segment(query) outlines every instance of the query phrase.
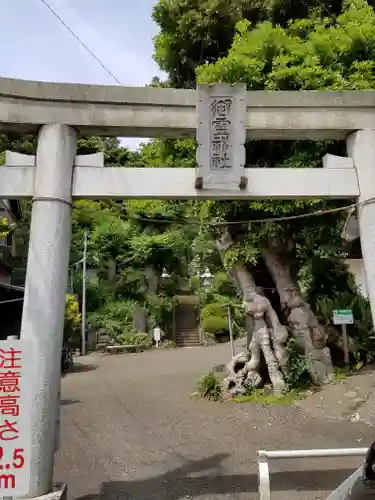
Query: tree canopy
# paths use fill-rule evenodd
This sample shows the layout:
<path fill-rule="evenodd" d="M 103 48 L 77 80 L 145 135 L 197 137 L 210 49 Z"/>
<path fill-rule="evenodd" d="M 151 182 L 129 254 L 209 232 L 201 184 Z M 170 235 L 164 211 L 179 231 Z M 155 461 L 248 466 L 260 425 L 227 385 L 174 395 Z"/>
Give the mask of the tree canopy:
<path fill-rule="evenodd" d="M 267 20 L 273 25 L 287 26 L 291 19 L 305 18 L 313 10 L 318 8 L 333 19 L 342 9 L 342 0 L 197 0 L 159 0 L 153 10 L 153 18 L 161 30 L 155 39 L 155 50 L 154 57 L 160 68 L 168 74 L 170 86 L 188 88 L 195 86 L 195 71 L 198 65 L 214 62 L 218 59 L 226 56 L 233 40 L 236 24 L 241 20 L 248 20 L 253 27 L 259 22 Z"/>

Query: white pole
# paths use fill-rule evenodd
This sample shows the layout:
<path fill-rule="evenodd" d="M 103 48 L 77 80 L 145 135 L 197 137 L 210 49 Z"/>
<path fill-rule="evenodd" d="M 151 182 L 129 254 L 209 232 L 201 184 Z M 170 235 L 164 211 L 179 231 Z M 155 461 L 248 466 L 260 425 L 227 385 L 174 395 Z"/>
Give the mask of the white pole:
<path fill-rule="evenodd" d="M 70 275 L 70 284 L 71 292 L 73 295 L 74 291 L 74 278 L 73 274 L 74 270 L 73 266 L 71 266 L 69 271 Z"/>
<path fill-rule="evenodd" d="M 65 125 L 52 124 L 41 127 L 38 140 L 33 203 L 23 312 L 21 330 L 21 339 L 32 343 L 37 354 L 35 361 L 36 374 L 32 386 L 33 405 L 30 416 L 33 428 L 30 485 L 28 497 L 32 498 L 48 494 L 52 489 L 58 408 L 57 404 L 61 373 L 61 353 L 63 337 L 64 317 L 68 279 L 72 211 L 71 196 L 73 164 L 76 151 L 76 133 L 73 128 Z"/>
<path fill-rule="evenodd" d="M 228 324 L 230 337 L 230 341 L 232 357 L 234 357 L 235 353 L 234 348 L 233 333 L 232 324 L 231 309 L 229 305 L 228 307 Z"/>
<path fill-rule="evenodd" d="M 85 231 L 84 236 L 84 241 L 83 264 L 83 268 L 82 291 L 82 309 L 81 314 L 82 312 L 81 327 L 81 339 L 82 343 L 81 348 L 81 354 L 84 355 L 86 354 L 86 290 L 87 268 L 87 253 L 88 233 L 89 232 Z"/>

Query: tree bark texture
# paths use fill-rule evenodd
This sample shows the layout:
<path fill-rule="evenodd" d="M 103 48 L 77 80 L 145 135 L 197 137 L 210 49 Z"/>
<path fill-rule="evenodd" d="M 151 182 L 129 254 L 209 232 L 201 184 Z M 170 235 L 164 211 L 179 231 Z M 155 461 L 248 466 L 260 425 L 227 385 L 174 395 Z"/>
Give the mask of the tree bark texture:
<path fill-rule="evenodd" d="M 281 323 L 269 300 L 258 291 L 252 275 L 243 264 L 237 263 L 231 269 L 231 274 L 242 289 L 244 310 L 253 319 L 253 333 L 251 341 L 248 347 L 251 357 L 240 370 L 230 369 L 232 365 L 236 366 L 236 356 L 228 366 L 229 374 L 224 384 L 231 388 L 231 393 L 241 393 L 241 387 L 258 387 L 262 381 L 259 372 L 262 352 L 264 357 L 272 384 L 275 392 L 282 392 L 286 387 L 284 377 L 287 367 L 287 355 L 285 345 L 288 335 L 287 330 Z M 216 245 L 224 263 L 225 252 L 234 244 L 228 231 L 222 233 L 221 238 L 216 240 Z"/>
<path fill-rule="evenodd" d="M 310 365 L 310 374 L 315 384 L 321 384 L 332 378 L 333 373 L 333 367 L 330 352 L 327 346 L 328 335 L 303 297 L 296 276 L 294 276 L 293 255 L 294 244 L 292 241 L 286 242 L 276 238 L 269 238 L 268 244 L 261 249 L 261 255 L 273 279 L 279 295 L 282 308 L 285 312 L 291 332 L 299 347 L 306 357 Z"/>

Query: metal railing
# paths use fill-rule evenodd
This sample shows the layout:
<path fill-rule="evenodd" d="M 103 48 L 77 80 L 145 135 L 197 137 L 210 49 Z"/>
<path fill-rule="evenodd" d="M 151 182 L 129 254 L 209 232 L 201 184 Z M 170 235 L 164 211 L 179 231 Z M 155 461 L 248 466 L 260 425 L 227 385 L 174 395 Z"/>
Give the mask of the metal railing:
<path fill-rule="evenodd" d="M 269 460 L 305 458 L 317 458 L 340 457 L 347 457 L 352 456 L 365 457 L 368 451 L 368 448 L 344 448 L 340 449 L 322 449 L 278 451 L 271 451 L 259 450 L 257 453 L 259 458 L 258 461 L 259 496 L 260 500 L 271 500 L 270 474 L 269 471 Z"/>

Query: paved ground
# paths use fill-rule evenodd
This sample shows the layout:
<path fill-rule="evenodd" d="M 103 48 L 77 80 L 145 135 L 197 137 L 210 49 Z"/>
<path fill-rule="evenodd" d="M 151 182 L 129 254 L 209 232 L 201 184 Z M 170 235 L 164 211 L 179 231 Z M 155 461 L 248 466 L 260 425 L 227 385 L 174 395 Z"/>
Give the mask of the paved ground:
<path fill-rule="evenodd" d="M 78 371 L 63 378 L 62 385 L 62 425 L 61 448 L 57 458 L 56 479 L 67 481 L 71 499 L 89 500 L 93 499 L 176 500 L 183 499 L 222 500 L 227 499 L 256 500 L 257 496 L 256 450 L 330 447 L 365 446 L 373 440 L 373 429 L 360 422 L 333 421 L 310 415 L 306 410 L 294 407 L 278 406 L 263 408 L 248 404 L 213 403 L 189 399 L 197 376 L 216 363 L 225 363 L 230 355 L 228 345 L 207 348 L 156 350 L 144 353 L 107 356 L 93 355 L 79 359 Z M 320 462 L 316 460 L 285 461 L 274 463 L 271 479 L 275 500 L 321 499 L 359 464 L 359 459 L 325 459 Z"/>

